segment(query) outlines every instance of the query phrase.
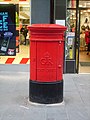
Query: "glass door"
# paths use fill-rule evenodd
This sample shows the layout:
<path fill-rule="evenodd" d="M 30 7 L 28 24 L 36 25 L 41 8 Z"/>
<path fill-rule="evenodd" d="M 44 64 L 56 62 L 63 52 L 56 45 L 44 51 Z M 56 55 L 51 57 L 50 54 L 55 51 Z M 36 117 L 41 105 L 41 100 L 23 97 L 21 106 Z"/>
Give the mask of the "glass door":
<path fill-rule="evenodd" d="M 67 11 L 66 23 L 67 29 L 66 33 L 65 48 L 65 72 L 68 73 L 76 73 L 75 66 L 75 35 L 76 21 L 76 9 L 74 8 L 68 8 Z"/>
<path fill-rule="evenodd" d="M 74 60 L 75 58 L 75 34 L 76 20 L 76 10 L 74 9 L 67 9 L 67 15 L 66 24 L 67 28 L 66 37 L 66 46 L 65 49 L 66 47 L 65 53 L 66 51 L 65 55 L 65 58 L 68 60 Z"/>
<path fill-rule="evenodd" d="M 88 28 L 90 28 L 90 0 L 79 0 L 79 4 L 80 16 L 80 38 L 79 53 L 79 73 L 90 73 L 90 66 L 89 68 L 90 64 L 90 55 L 86 54 L 88 53 L 88 47 L 86 41 L 86 36 L 85 38 L 87 31 L 88 33 Z"/>
<path fill-rule="evenodd" d="M 90 73 L 90 66 L 89 68 L 90 64 L 90 55 L 88 53 L 88 46 L 86 41 L 88 36 L 86 38 L 86 36 L 88 32 L 88 28 L 90 28 L 90 8 L 80 8 L 80 40 L 79 55 L 79 73 Z"/>

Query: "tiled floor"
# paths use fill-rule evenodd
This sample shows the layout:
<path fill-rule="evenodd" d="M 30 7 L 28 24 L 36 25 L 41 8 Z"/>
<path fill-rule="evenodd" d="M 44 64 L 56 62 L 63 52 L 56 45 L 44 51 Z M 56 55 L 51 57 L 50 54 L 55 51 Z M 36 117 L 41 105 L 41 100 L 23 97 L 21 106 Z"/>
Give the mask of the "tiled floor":
<path fill-rule="evenodd" d="M 88 56 L 86 51 L 82 52 L 84 51 L 80 52 L 79 57 L 79 62 L 90 62 L 90 56 L 89 54 Z M 90 66 L 84 66 L 84 67 L 79 64 L 79 73 L 90 73 Z"/>
<path fill-rule="evenodd" d="M 6 60 L 9 58 L 15 58 L 14 62 L 12 63 L 15 64 L 19 64 L 22 58 L 29 58 L 29 52 L 30 54 L 29 49 L 29 45 L 20 45 L 20 49 L 19 47 L 20 52 L 15 55 L 17 56 L 0 56 L 0 64 L 5 64 Z M 28 63 L 30 62 L 29 60 Z"/>
<path fill-rule="evenodd" d="M 81 53 L 80 51 L 79 58 L 81 62 L 90 62 L 90 56 L 89 54 L 88 56 L 86 51 L 82 51 Z"/>

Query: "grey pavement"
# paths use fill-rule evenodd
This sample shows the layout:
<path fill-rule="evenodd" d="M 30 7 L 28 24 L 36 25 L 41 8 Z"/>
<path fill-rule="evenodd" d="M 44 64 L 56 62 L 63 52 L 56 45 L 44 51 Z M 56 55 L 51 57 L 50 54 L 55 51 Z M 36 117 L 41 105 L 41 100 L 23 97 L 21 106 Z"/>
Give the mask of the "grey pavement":
<path fill-rule="evenodd" d="M 90 120 L 90 74 L 65 74 L 63 75 L 64 83 L 64 101 L 62 104 L 48 105 L 32 104 L 32 103 L 28 101 L 29 87 L 29 66 L 27 65 L 20 65 L 22 66 L 16 65 L 18 66 L 14 65 L 10 66 L 11 65 L 0 65 L 0 120 Z"/>

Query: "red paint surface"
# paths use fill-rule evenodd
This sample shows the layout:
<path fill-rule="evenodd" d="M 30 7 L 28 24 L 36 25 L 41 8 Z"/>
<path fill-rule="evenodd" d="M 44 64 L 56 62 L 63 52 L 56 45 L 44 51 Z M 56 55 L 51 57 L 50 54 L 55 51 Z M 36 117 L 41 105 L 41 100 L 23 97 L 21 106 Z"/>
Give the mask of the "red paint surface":
<path fill-rule="evenodd" d="M 64 49 L 64 32 L 66 29 L 66 27 L 54 24 L 36 24 L 29 27 L 28 28 L 30 31 L 30 42 L 31 40 L 30 47 L 30 57 L 31 61 L 30 66 L 30 79 L 35 81 L 44 82 L 52 82 L 62 80 L 63 69 Z"/>
<path fill-rule="evenodd" d="M 74 8 L 74 4 L 75 0 L 72 0 L 71 2 L 72 8 Z"/>

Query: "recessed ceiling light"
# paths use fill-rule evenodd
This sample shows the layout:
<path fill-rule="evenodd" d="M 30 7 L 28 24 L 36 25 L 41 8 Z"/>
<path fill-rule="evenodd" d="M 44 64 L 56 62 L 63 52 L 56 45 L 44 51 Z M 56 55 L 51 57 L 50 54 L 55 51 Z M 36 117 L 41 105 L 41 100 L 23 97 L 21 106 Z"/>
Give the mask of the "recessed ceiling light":
<path fill-rule="evenodd" d="M 79 7 L 82 7 L 82 5 L 79 5 Z"/>
<path fill-rule="evenodd" d="M 19 2 L 19 4 L 29 4 L 29 2 Z"/>
<path fill-rule="evenodd" d="M 9 4 L 9 2 L 0 2 L 0 4 Z"/>
<path fill-rule="evenodd" d="M 90 9 L 86 10 L 89 12 L 90 12 Z"/>

